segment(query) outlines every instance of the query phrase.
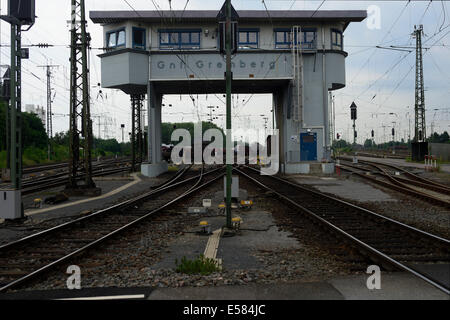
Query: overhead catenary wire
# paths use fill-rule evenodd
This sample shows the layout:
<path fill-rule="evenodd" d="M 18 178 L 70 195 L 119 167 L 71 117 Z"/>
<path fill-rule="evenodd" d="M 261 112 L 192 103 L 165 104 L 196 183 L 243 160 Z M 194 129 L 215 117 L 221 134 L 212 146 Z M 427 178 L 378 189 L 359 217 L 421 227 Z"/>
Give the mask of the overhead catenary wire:
<path fill-rule="evenodd" d="M 397 23 L 405 11 L 410 2 L 409 0 L 408 1 L 401 11 L 400 13 L 391 26 L 380 42 L 379 45 L 381 45 L 386 38 L 391 32 L 393 28 Z M 373 51 L 372 53 L 367 59 L 364 64 L 363 64 L 355 75 L 349 83 L 349 87 L 351 85 L 358 76 L 360 73 L 364 68 L 370 61 L 373 56 L 376 52 L 377 51 Z"/>

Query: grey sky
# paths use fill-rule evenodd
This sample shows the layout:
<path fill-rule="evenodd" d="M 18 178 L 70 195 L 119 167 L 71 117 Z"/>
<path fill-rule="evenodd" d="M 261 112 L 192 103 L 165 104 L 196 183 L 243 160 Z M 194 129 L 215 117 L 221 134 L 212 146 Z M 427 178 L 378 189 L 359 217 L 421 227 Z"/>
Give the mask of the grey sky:
<path fill-rule="evenodd" d="M 424 54 L 424 72 L 426 91 L 427 121 L 428 133 L 433 122 L 435 131 L 442 132 L 449 129 L 450 121 L 450 58 L 450 5 L 445 1 L 411 1 L 407 6 L 407 1 L 327 1 L 323 3 L 320 10 L 341 9 L 365 10 L 372 4 L 381 8 L 381 30 L 370 30 L 365 23 L 351 23 L 345 33 L 344 49 L 350 54 L 346 61 L 347 87 L 334 92 L 336 99 L 336 128 L 347 140 L 350 129 L 349 106 L 354 99 L 359 108 L 358 130 L 360 143 L 369 136 L 372 129 L 376 131 L 376 141 L 382 141 L 384 131 L 388 140 L 393 121 L 400 137 L 407 137 L 408 129 L 407 111 L 411 116 L 411 129 L 414 124 L 413 112 L 414 100 L 415 53 L 378 49 L 374 48 L 383 41 L 382 45 L 414 46 L 415 41 L 411 36 L 415 24 L 423 23 L 425 32 L 425 46 L 435 45 Z M 48 63 L 60 65 L 59 69 L 54 70 L 53 87 L 56 93 L 53 108 L 54 114 L 54 133 L 68 129 L 69 96 L 69 30 L 67 22 L 70 18 L 70 0 L 36 0 L 37 21 L 30 31 L 23 33 L 23 44 L 50 43 L 56 47 L 46 49 L 30 48 L 30 60 L 23 62 L 23 104 L 46 105 L 45 71 L 40 66 Z M 102 89 L 103 97 L 99 96 L 100 70 L 100 60 L 97 56 L 103 43 L 102 28 L 89 20 L 89 31 L 92 37 L 91 66 L 91 93 L 93 101 L 92 110 L 94 117 L 94 135 L 98 135 L 98 120 L 101 124 L 101 135 L 121 139 L 120 123 L 130 126 L 129 96 L 117 90 Z M 172 108 L 164 107 L 163 120 L 172 122 L 196 120 L 199 113 L 203 120 L 207 120 L 208 105 L 219 106 L 218 114 L 224 114 L 224 105 L 215 95 L 195 97 L 195 107 L 190 97 L 167 96 L 164 104 L 173 104 Z M 271 119 L 271 109 L 272 99 L 270 95 L 256 95 L 250 99 L 249 95 L 234 96 L 233 126 L 245 128 L 262 128 L 264 121 L 261 115 L 265 114 Z M 264 0 L 269 10 L 316 9 L 323 1 Z M 124 0 L 86 0 L 87 10 L 131 10 Z M 162 9 L 169 9 L 169 0 L 127 0 L 137 10 L 154 10 L 153 1 Z M 224 0 L 190 0 L 186 9 L 219 10 Z M 264 10 L 262 0 L 232 0 L 236 9 L 253 9 Z M 9 45 L 9 24 L 1 22 L 1 44 Z M 1 47 L 1 64 L 9 64 L 9 47 Z M 172 0 L 172 9 L 183 9 L 187 0 Z M 7 0 L 1 0 L 2 14 L 6 14 Z M 222 117 L 216 124 L 223 126 Z"/>

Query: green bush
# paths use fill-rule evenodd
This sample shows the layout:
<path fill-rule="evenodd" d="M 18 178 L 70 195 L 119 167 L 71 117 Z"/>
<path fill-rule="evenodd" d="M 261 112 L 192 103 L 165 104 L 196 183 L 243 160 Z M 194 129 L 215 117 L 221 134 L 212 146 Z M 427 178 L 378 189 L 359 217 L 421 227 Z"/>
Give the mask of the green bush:
<path fill-rule="evenodd" d="M 210 258 L 206 258 L 201 254 L 197 259 L 193 260 L 189 260 L 184 256 L 179 264 L 177 259 L 175 260 L 176 268 L 176 272 L 180 273 L 191 274 L 195 274 L 208 275 L 212 273 L 220 270 L 220 266 L 216 260 Z"/>

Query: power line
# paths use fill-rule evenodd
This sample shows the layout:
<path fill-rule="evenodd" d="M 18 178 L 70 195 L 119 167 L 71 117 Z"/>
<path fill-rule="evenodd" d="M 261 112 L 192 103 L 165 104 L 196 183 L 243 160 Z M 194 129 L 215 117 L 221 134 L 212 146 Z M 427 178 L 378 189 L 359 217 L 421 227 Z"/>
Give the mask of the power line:
<path fill-rule="evenodd" d="M 384 36 L 380 42 L 379 45 L 381 45 L 381 44 L 391 32 L 393 28 L 396 24 L 400 18 L 403 14 L 410 2 L 409 0 L 408 1 L 401 11 L 400 13 L 394 22 L 391 26 L 388 31 Z M 354 81 L 360 73 L 364 67 L 368 64 L 373 56 L 376 52 L 376 50 L 372 52 L 372 53 L 368 58 L 365 63 L 364 63 L 356 74 L 352 79 L 349 84 L 349 85 L 354 82 Z"/>

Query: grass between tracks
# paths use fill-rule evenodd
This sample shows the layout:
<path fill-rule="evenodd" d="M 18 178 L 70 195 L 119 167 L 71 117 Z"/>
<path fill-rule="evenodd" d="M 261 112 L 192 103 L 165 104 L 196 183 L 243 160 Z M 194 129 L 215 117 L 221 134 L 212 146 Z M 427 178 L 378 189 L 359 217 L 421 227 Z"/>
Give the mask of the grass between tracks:
<path fill-rule="evenodd" d="M 182 258 L 180 263 L 178 263 L 178 259 L 175 260 L 176 268 L 176 272 L 180 273 L 191 274 L 195 274 L 208 275 L 212 273 L 220 270 L 220 268 L 217 261 L 213 260 L 215 259 L 206 258 L 201 254 L 197 259 L 193 260 L 189 260 L 185 257 Z"/>

